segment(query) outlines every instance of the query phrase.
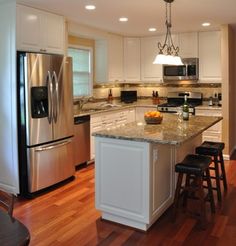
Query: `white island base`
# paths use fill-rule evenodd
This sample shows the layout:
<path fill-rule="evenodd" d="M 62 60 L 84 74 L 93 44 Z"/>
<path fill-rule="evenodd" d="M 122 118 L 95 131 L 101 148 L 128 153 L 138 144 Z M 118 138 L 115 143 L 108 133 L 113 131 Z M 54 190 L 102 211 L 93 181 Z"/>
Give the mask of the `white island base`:
<path fill-rule="evenodd" d="M 96 208 L 102 212 L 102 218 L 111 221 L 146 231 L 163 213 L 173 202 L 175 189 L 176 177 L 174 167 L 176 163 L 182 161 L 187 154 L 194 153 L 195 147 L 201 144 L 201 134 L 187 141 L 180 145 L 164 144 L 160 144 L 145 142 L 141 142 L 110 138 L 95 136 L 96 149 L 95 166 L 95 186 Z"/>

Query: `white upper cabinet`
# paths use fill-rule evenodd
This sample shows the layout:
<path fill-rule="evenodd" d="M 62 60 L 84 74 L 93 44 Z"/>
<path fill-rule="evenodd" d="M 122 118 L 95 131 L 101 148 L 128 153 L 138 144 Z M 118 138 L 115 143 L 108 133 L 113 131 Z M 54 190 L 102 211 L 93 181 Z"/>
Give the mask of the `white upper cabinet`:
<path fill-rule="evenodd" d="M 141 66 L 140 61 L 140 38 L 133 38 L 128 37 L 124 38 L 124 80 L 127 81 L 133 81 L 137 82 L 140 81 L 140 73 L 141 75 L 140 66 Z"/>
<path fill-rule="evenodd" d="M 109 81 L 123 81 L 124 78 L 123 73 L 123 38 L 122 36 L 114 35 L 109 35 L 108 42 L 108 56 L 109 72 L 108 70 Z"/>
<path fill-rule="evenodd" d="M 179 42 L 179 50 L 180 48 L 179 55 L 183 58 L 187 58 L 198 57 L 198 33 L 196 32 L 191 32 L 187 33 L 181 33 L 177 36 L 179 36 L 178 40 Z"/>
<path fill-rule="evenodd" d="M 161 36 L 157 36 L 159 37 L 153 37 L 141 38 L 141 80 L 146 81 L 153 81 L 162 82 L 162 65 L 157 64 L 153 64 L 153 62 L 155 58 L 158 53 L 158 45 L 157 47 L 158 42 L 164 43 L 163 42 L 165 37 Z"/>
<path fill-rule="evenodd" d="M 64 17 L 46 12 L 36 9 L 20 5 L 17 5 L 17 50 L 27 51 L 44 52 L 48 53 L 65 54 L 65 26 Z"/>
<path fill-rule="evenodd" d="M 103 39 L 97 40 L 95 42 L 95 81 L 98 83 L 114 82 L 123 81 L 123 37 L 116 35 L 109 35 L 107 39 Z"/>
<path fill-rule="evenodd" d="M 200 82 L 221 82 L 221 40 L 220 42 L 221 36 L 220 31 L 211 31 L 207 32 L 199 32 L 199 66 L 200 64 L 199 70 L 199 74 Z"/>

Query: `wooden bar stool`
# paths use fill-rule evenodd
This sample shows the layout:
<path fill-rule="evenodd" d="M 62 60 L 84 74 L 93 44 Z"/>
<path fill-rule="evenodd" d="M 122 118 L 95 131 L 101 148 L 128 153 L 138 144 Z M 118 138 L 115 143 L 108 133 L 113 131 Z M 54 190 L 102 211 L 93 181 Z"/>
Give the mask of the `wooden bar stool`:
<path fill-rule="evenodd" d="M 191 154 L 186 156 L 182 162 L 175 165 L 175 170 L 178 174 L 178 178 L 176 188 L 174 200 L 173 211 L 173 220 L 177 219 L 176 218 L 177 210 L 181 191 L 183 191 L 183 205 L 187 207 L 187 199 L 192 199 L 190 198 L 197 199 L 200 203 L 200 219 L 202 228 L 205 229 L 206 223 L 205 201 L 210 201 L 211 211 L 213 213 L 215 213 L 215 206 L 212 188 L 209 169 L 209 166 L 211 162 L 211 157 L 206 156 L 202 155 L 197 155 Z M 205 198 L 204 191 L 203 183 L 204 181 L 204 177 L 206 177 L 208 192 L 207 196 Z M 184 175 L 186 175 L 185 185 L 183 187 L 182 184 Z M 198 193 L 198 196 L 195 194 Z"/>
<path fill-rule="evenodd" d="M 215 174 L 215 176 L 211 176 L 211 179 L 215 179 L 216 183 L 216 186 L 212 189 L 217 191 L 217 195 L 218 201 L 222 201 L 221 186 L 220 181 L 223 181 L 224 189 L 226 192 L 227 188 L 227 183 L 225 169 L 223 155 L 223 151 L 225 144 L 222 142 L 216 142 L 204 141 L 201 145 L 196 148 L 196 154 L 211 156 L 213 159 L 213 165 L 210 166 L 209 170 L 214 170 Z M 219 165 L 220 163 L 220 167 L 219 169 Z M 221 175 L 220 173 L 221 170 Z"/>

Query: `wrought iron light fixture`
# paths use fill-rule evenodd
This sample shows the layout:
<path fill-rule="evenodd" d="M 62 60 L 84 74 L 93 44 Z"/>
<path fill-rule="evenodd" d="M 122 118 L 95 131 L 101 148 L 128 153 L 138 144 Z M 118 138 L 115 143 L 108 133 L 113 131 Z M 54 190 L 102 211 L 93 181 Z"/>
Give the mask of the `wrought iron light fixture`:
<path fill-rule="evenodd" d="M 158 44 L 159 53 L 156 57 L 153 63 L 154 64 L 159 64 L 178 65 L 183 65 L 181 58 L 178 56 L 179 48 L 179 47 L 174 45 L 173 42 L 171 35 L 171 26 L 172 28 L 171 19 L 171 3 L 175 0 L 164 0 L 166 3 L 166 23 L 165 21 L 166 29 L 167 29 L 166 32 L 165 40 L 163 46 L 159 41 Z"/>

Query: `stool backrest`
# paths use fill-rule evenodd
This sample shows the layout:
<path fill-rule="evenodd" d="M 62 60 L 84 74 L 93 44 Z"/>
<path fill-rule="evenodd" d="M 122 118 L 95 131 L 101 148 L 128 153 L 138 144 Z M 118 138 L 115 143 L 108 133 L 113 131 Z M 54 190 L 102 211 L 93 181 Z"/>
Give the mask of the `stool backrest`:
<path fill-rule="evenodd" d="M 2 190 L 0 190 L 0 209 L 1 209 L 7 212 L 12 219 L 13 214 L 14 204 L 15 195 L 10 193 L 8 193 Z"/>

